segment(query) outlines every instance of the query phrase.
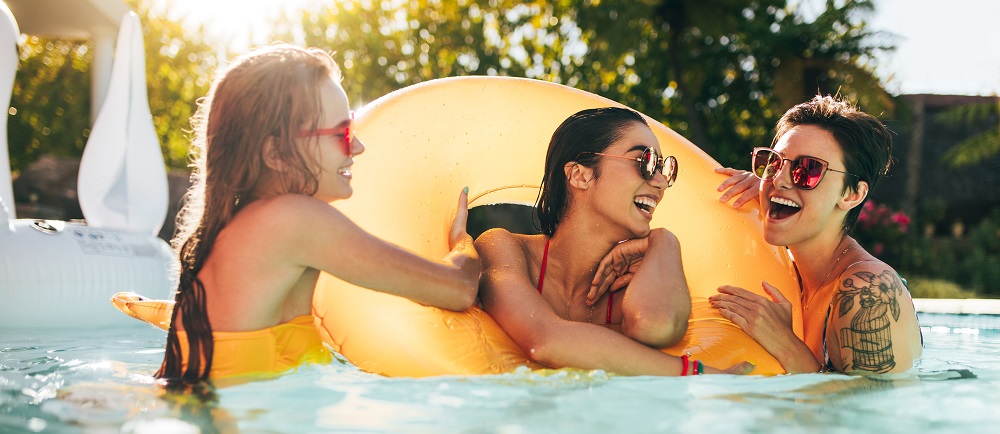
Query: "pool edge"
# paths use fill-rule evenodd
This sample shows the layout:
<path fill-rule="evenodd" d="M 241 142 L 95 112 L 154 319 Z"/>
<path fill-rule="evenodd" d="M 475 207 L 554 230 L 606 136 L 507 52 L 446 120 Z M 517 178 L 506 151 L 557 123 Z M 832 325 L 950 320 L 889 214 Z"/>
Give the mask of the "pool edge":
<path fill-rule="evenodd" d="M 919 313 L 965 314 L 985 314 L 1000 315 L 1000 299 L 936 299 L 917 298 L 913 299 L 915 310 Z"/>

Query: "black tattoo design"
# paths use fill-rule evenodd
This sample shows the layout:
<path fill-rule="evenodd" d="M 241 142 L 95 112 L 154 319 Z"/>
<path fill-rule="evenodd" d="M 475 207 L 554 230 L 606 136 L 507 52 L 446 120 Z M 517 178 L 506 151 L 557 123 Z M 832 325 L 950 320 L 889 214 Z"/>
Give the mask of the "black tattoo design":
<path fill-rule="evenodd" d="M 851 278 L 845 279 L 835 298 L 839 305 L 839 316 L 842 317 L 852 310 L 857 298 L 861 307 L 852 319 L 850 326 L 840 329 L 841 347 L 852 348 L 853 356 L 852 364 L 854 369 L 883 373 L 891 370 L 895 365 L 890 328 L 889 314 L 895 322 L 899 320 L 900 310 L 898 298 L 903 292 L 898 280 L 892 271 L 886 270 L 879 275 L 869 272 L 859 272 L 854 275 L 865 283 L 860 286 L 855 286 L 855 279 Z"/>

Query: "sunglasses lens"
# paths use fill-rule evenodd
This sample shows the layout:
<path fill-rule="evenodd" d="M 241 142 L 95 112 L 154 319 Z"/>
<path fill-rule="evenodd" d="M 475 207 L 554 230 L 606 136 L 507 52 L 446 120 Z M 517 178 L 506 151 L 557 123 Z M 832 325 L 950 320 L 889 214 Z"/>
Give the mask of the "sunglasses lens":
<path fill-rule="evenodd" d="M 657 165 L 659 161 L 657 153 L 651 148 L 646 148 L 641 155 L 639 162 L 641 176 L 647 180 L 652 179 L 655 173 L 656 173 Z"/>
<path fill-rule="evenodd" d="M 825 171 L 825 164 L 821 161 L 817 159 L 809 157 L 800 157 L 794 161 L 793 167 L 791 173 L 793 184 L 798 187 L 804 189 L 813 189 L 818 185 L 822 178 Z"/>
<path fill-rule="evenodd" d="M 663 173 L 666 179 L 668 188 L 672 186 L 676 180 L 677 174 L 678 164 L 676 158 L 673 156 L 669 156 L 664 159 Z"/>
<path fill-rule="evenodd" d="M 752 155 L 752 164 L 755 176 L 763 180 L 771 180 L 781 167 L 782 160 L 779 154 L 768 149 L 759 149 Z"/>

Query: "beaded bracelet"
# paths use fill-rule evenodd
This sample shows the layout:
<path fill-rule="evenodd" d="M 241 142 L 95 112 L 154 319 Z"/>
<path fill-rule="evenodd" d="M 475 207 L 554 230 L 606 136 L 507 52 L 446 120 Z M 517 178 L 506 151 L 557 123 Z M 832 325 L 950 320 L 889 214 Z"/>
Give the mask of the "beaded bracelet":
<path fill-rule="evenodd" d="M 682 369 L 681 376 L 686 376 L 688 375 L 689 363 L 689 354 L 685 354 L 681 356 L 682 365 Z"/>

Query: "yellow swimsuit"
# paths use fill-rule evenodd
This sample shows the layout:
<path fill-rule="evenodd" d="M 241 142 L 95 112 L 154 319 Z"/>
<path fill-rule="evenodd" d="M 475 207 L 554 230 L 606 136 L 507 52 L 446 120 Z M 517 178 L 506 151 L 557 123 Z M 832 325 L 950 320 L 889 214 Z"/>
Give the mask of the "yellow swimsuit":
<path fill-rule="evenodd" d="M 238 376 L 273 376 L 283 373 L 306 363 L 326 364 L 332 361 L 331 353 L 323 344 L 315 325 L 313 315 L 301 315 L 285 323 L 259 330 L 240 332 L 213 332 L 214 345 L 212 366 L 210 377 L 214 379 L 218 378 Z M 182 354 L 183 369 L 187 369 L 188 351 L 187 333 L 183 331 L 177 331 Z"/>

